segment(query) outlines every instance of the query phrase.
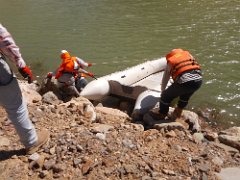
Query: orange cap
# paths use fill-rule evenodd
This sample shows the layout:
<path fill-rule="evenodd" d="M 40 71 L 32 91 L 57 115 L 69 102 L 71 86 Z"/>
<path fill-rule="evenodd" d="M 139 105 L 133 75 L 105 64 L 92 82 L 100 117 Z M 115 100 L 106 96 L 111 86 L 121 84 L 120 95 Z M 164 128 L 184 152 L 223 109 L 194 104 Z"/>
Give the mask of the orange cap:
<path fill-rule="evenodd" d="M 183 52 L 183 49 L 177 48 L 179 49 L 174 49 L 169 53 L 166 55 L 166 59 L 168 59 L 175 55 L 175 54 Z"/>

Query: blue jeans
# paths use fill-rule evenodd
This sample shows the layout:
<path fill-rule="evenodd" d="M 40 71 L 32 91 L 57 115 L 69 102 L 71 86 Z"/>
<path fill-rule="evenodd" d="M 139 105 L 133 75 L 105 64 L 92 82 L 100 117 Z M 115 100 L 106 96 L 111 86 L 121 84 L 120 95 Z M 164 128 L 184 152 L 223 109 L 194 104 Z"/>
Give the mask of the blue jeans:
<path fill-rule="evenodd" d="M 190 81 L 180 84 L 176 82 L 175 82 L 165 90 L 162 92 L 160 102 L 160 108 L 159 112 L 162 114 L 167 115 L 169 110 L 169 107 L 173 99 L 179 97 L 179 100 L 177 106 L 182 109 L 186 107 L 190 98 L 194 93 L 196 91 L 201 87 L 202 81 L 202 80 L 195 81 L 193 80 L 194 81 Z"/>
<path fill-rule="evenodd" d="M 29 118 L 28 113 L 27 106 L 23 99 L 22 94 L 17 80 L 14 76 L 13 78 L 10 82 L 9 80 L 11 79 L 5 79 L 5 82 L 9 82 L 10 83 L 4 85 L 0 85 L 0 105 L 4 107 L 8 115 L 8 117 L 12 122 L 16 130 L 16 131 L 20 138 L 20 140 L 25 147 L 28 148 L 30 147 L 37 142 L 37 136 L 36 131 L 34 127 Z M 9 69 L 5 69 L 6 65 L 0 57 L 0 75 L 1 77 L 12 78 L 12 75 L 8 74 L 10 73 Z"/>

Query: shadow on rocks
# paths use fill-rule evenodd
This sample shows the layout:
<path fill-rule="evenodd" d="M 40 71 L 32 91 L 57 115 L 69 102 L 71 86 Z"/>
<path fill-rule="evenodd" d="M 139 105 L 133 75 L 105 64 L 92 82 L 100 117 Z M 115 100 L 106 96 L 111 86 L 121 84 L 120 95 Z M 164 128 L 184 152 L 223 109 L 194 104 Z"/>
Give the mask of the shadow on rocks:
<path fill-rule="evenodd" d="M 0 153 L 0 161 L 3 161 L 9 159 L 13 156 L 15 155 L 17 156 L 21 156 L 26 155 L 26 152 L 24 148 L 17 150 L 8 150 L 10 151 L 5 150 L 1 150 Z"/>

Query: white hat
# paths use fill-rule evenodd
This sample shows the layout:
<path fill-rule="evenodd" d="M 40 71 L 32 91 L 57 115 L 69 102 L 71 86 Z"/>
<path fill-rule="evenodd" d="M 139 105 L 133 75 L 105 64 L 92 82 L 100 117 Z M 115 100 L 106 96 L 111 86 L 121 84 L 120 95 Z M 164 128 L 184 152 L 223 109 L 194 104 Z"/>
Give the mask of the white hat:
<path fill-rule="evenodd" d="M 64 54 L 69 52 L 66 50 L 61 50 L 61 54 Z"/>

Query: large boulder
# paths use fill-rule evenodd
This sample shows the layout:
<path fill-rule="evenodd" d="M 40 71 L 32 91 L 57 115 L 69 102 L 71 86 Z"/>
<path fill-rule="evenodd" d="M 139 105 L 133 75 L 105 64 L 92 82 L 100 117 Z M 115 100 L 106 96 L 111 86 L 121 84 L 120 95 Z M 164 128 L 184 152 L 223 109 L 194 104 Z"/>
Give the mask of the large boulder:
<path fill-rule="evenodd" d="M 237 149 L 240 151 L 240 127 L 232 127 L 228 129 L 220 132 L 218 138 L 221 143 L 228 145 Z"/>
<path fill-rule="evenodd" d="M 22 94 L 24 98 L 27 103 L 28 104 L 29 104 L 41 101 L 42 99 L 41 95 L 37 92 L 38 86 L 34 83 L 28 84 L 27 82 L 23 81 L 18 81 L 20 86 L 20 88 L 22 92 Z"/>

